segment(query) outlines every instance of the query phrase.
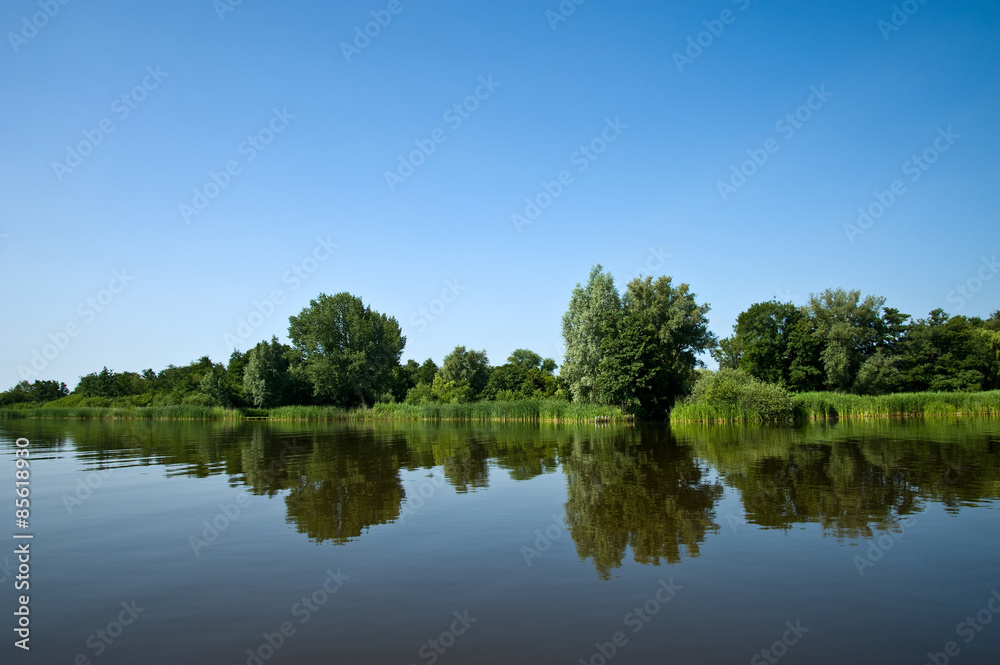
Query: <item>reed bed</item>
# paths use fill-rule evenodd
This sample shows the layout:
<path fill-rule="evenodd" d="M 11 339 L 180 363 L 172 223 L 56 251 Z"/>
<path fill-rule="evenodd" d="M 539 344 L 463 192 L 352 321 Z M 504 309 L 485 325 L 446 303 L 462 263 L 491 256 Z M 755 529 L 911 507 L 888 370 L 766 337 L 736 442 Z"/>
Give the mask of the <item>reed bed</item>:
<path fill-rule="evenodd" d="M 742 405 L 680 402 L 671 410 L 670 419 L 676 422 L 729 423 L 759 423 L 848 418 L 931 417 L 963 415 L 1000 416 L 1000 391 L 967 393 L 924 392 L 883 395 L 858 395 L 827 392 L 814 392 L 791 395 L 792 408 L 788 411 Z"/>
<path fill-rule="evenodd" d="M 233 409 L 187 405 L 138 407 L 36 407 L 9 409 L 0 409 L 0 419 L 49 419 L 104 420 L 130 419 L 137 420 L 229 420 L 262 419 L 282 421 L 349 421 L 416 420 L 516 422 L 625 422 L 633 420 L 616 407 L 568 402 L 561 400 L 528 399 L 509 401 L 486 401 L 467 403 L 431 403 L 419 405 L 401 404 L 377 404 L 369 409 L 347 409 L 331 406 L 287 406 L 268 409 Z"/>

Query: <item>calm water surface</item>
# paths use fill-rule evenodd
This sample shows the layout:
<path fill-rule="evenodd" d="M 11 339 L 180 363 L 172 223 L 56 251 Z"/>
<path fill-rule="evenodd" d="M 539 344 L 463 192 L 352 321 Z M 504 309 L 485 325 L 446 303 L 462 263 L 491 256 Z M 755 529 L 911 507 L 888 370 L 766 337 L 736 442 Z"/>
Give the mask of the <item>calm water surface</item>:
<path fill-rule="evenodd" d="M 68 664 L 314 664 L 658 663 L 999 663 L 1000 644 L 1000 421 L 969 420 L 847 423 L 799 428 L 502 426 L 498 425 L 71 422 L 7 421 L 0 424 L 0 455 L 7 470 L 1 491 L 12 499 L 14 438 L 30 438 L 32 455 L 31 652 L 14 649 L 14 506 L 0 559 L 5 663 Z"/>

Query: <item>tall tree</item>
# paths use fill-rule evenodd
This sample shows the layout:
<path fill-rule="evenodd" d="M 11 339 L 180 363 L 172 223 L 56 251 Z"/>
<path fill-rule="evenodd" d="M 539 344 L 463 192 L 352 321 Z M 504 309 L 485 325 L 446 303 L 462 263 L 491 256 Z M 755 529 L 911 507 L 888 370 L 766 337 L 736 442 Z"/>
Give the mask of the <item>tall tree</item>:
<path fill-rule="evenodd" d="M 828 289 L 822 293 L 811 295 L 807 311 L 816 327 L 815 334 L 825 344 L 821 355 L 827 388 L 842 392 L 858 392 L 867 390 L 872 376 L 889 377 L 892 373 L 889 367 L 893 362 L 889 356 L 905 331 L 905 322 L 909 316 L 891 308 L 883 308 L 886 298 L 869 295 L 862 300 L 860 290 L 846 291 L 842 289 Z M 855 385 L 865 363 L 870 363 L 863 374 L 865 382 Z"/>
<path fill-rule="evenodd" d="M 598 380 L 602 358 L 602 340 L 613 336 L 618 327 L 622 304 L 611 273 L 603 272 L 602 266 L 598 264 L 592 268 L 586 286 L 582 287 L 578 283 L 572 293 L 568 310 L 562 318 L 562 329 L 565 346 L 564 361 L 559 375 L 566 381 L 574 401 L 602 401 L 602 395 L 594 393 Z"/>
<path fill-rule="evenodd" d="M 604 338 L 597 390 L 607 402 L 620 405 L 630 412 L 646 417 L 664 417 L 678 396 L 689 391 L 694 382 L 694 370 L 700 363 L 697 355 L 716 345 L 716 339 L 708 329 L 708 305 L 699 305 L 687 284 L 674 286 L 670 277 L 662 276 L 655 281 L 650 277 L 633 279 L 627 286 L 617 333 Z"/>
<path fill-rule="evenodd" d="M 270 342 L 261 342 L 247 352 L 243 381 L 243 390 L 248 401 L 255 407 L 271 407 L 280 405 L 284 401 L 289 379 L 289 363 L 284 345 L 280 344 L 274 335 Z"/>
<path fill-rule="evenodd" d="M 405 339 L 395 318 L 381 314 L 364 305 L 360 298 L 344 292 L 332 296 L 321 294 L 296 316 L 290 316 L 289 336 L 301 360 L 301 371 L 313 386 L 314 395 L 327 402 L 342 406 L 369 405 L 392 389 Z"/>
<path fill-rule="evenodd" d="M 465 346 L 457 346 L 452 352 L 444 357 L 440 372 L 441 379 L 446 383 L 452 382 L 459 386 L 468 386 L 471 392 L 471 398 L 475 399 L 487 385 L 491 370 L 486 351 L 466 350 Z"/>
<path fill-rule="evenodd" d="M 789 389 L 800 391 L 821 389 L 823 382 L 823 366 L 820 357 L 823 342 L 815 333 L 815 326 L 805 310 L 792 304 L 770 301 L 755 304 L 739 315 L 732 337 L 722 340 L 712 354 L 722 369 L 741 369 L 757 379 L 772 383 L 784 383 Z"/>

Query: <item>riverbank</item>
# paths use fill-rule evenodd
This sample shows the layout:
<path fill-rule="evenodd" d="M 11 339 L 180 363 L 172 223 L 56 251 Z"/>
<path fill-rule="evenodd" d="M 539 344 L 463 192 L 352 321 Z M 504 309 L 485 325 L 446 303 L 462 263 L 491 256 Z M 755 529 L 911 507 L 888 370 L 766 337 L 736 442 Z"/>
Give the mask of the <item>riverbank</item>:
<path fill-rule="evenodd" d="M 630 422 L 633 418 L 616 407 L 591 404 L 572 403 L 564 400 L 529 399 L 509 401 L 485 401 L 459 404 L 431 403 L 419 405 L 403 404 L 377 404 L 369 409 L 346 409 L 330 406 L 288 406 L 269 409 L 239 409 L 186 405 L 131 407 L 50 407 L 44 406 L 13 409 L 0 409 L 0 419 L 149 420 L 243 420 L 314 421 L 440 420 L 445 421 L 598 423 L 607 422 Z"/>
<path fill-rule="evenodd" d="M 757 423 L 839 419 L 902 417 L 926 417 L 972 415 L 1000 416 L 1000 391 L 966 393 L 924 392 L 883 395 L 858 395 L 827 392 L 813 392 L 790 395 L 790 403 L 777 409 L 771 404 L 742 403 L 738 405 L 727 403 L 678 403 L 671 411 L 671 422 L 729 423 L 734 422 Z"/>

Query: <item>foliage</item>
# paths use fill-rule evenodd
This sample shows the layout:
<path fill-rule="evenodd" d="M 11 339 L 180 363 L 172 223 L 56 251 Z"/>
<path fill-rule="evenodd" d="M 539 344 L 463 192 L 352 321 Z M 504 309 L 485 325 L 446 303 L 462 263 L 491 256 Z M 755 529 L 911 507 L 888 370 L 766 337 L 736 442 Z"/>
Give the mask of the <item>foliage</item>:
<path fill-rule="evenodd" d="M 601 370 L 602 352 L 602 341 L 612 338 L 618 327 L 618 320 L 621 314 L 621 300 L 611 274 L 603 271 L 599 264 L 592 268 L 586 286 L 582 288 L 578 283 L 572 293 L 568 309 L 561 320 L 565 349 L 561 375 L 568 385 L 573 400 L 580 402 L 605 402 L 604 397 L 596 388 Z"/>
<path fill-rule="evenodd" d="M 49 380 L 37 380 L 30 382 L 23 380 L 10 389 L 0 394 L 0 408 L 17 404 L 40 404 L 56 400 L 70 393 L 65 383 Z"/>
<path fill-rule="evenodd" d="M 289 347 L 279 343 L 276 337 L 272 336 L 271 342 L 261 342 L 247 352 L 243 380 L 243 388 L 247 401 L 257 407 L 271 407 L 281 405 L 285 399 L 291 379 L 289 368 Z"/>
<path fill-rule="evenodd" d="M 439 377 L 443 384 L 454 384 L 454 390 L 468 389 L 458 401 L 469 401 L 478 397 L 488 383 L 491 369 L 486 351 L 466 350 L 465 346 L 457 346 L 452 352 L 445 356 L 439 372 L 435 377 L 435 386 Z M 442 398 L 441 401 L 454 401 L 453 397 L 449 399 Z"/>
<path fill-rule="evenodd" d="M 693 382 L 693 370 L 699 363 L 696 355 L 715 345 L 715 338 L 707 329 L 708 305 L 698 305 L 687 284 L 675 288 L 670 277 L 636 278 L 629 283 L 624 298 L 620 297 L 614 285 L 613 277 L 598 265 L 593 268 L 586 288 L 577 286 L 562 322 L 566 353 L 561 372 L 575 400 L 617 405 L 627 412 L 646 417 L 663 417 L 676 398 L 685 393 Z"/>
<path fill-rule="evenodd" d="M 331 296 L 322 293 L 297 315 L 290 317 L 289 336 L 301 362 L 297 369 L 312 385 L 314 395 L 321 400 L 340 406 L 371 405 L 381 395 L 392 390 L 396 377 L 395 373 L 405 341 L 396 319 L 374 311 L 364 305 L 361 299 L 344 292 Z"/>
<path fill-rule="evenodd" d="M 763 422 L 787 422 L 794 416 L 794 402 L 785 388 L 780 385 L 761 381 L 743 370 L 724 368 L 716 372 L 706 371 L 702 372 L 690 396 L 671 410 L 671 420 L 692 421 Z"/>

